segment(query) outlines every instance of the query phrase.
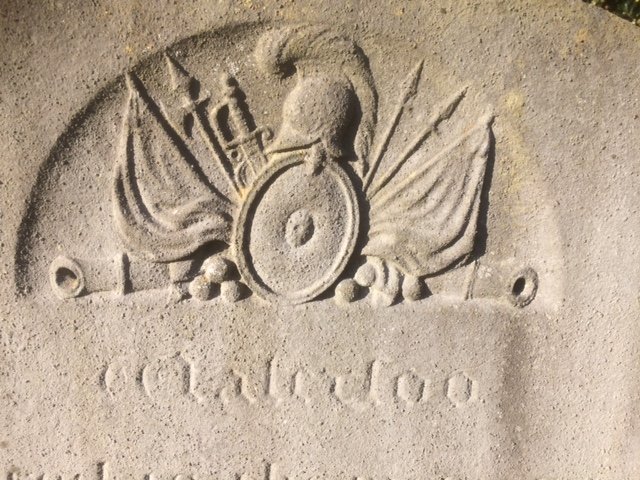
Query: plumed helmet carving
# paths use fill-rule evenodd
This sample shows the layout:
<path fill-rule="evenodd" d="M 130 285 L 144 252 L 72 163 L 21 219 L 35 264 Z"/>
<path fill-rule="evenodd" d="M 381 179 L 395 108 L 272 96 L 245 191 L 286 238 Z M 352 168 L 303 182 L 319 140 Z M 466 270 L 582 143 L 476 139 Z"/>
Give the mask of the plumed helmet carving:
<path fill-rule="evenodd" d="M 319 142 L 332 158 L 354 156 L 364 170 L 376 123 L 377 96 L 366 56 L 352 40 L 340 36 L 326 29 L 312 26 L 293 27 L 267 32 L 259 40 L 255 53 L 258 64 L 265 73 L 286 77 L 297 72 L 297 83 L 284 101 L 282 124 L 276 137 L 268 149 L 272 152 L 302 148 Z"/>
<path fill-rule="evenodd" d="M 346 157 L 349 153 L 344 144 L 349 134 L 356 115 L 354 102 L 357 100 L 350 84 L 346 81 L 341 81 L 319 76 L 300 78 L 295 86 L 284 101 L 282 114 L 283 122 L 277 136 L 267 149 L 268 153 L 307 147 L 319 142 L 330 156 L 335 158 Z"/>

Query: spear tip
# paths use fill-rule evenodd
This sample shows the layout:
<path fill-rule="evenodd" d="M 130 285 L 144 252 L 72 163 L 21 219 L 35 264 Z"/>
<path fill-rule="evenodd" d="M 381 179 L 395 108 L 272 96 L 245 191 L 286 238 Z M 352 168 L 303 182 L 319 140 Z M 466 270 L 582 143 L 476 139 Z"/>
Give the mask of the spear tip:
<path fill-rule="evenodd" d="M 165 50 L 164 54 L 167 64 L 171 80 L 171 85 L 173 90 L 181 90 L 187 93 L 192 78 L 183 66 L 166 50 Z"/>
<path fill-rule="evenodd" d="M 419 81 L 420 80 L 423 67 L 424 63 L 424 60 L 420 60 L 405 79 L 403 83 L 403 91 L 404 89 L 403 102 L 401 103 L 406 103 L 409 99 L 417 94 Z"/>

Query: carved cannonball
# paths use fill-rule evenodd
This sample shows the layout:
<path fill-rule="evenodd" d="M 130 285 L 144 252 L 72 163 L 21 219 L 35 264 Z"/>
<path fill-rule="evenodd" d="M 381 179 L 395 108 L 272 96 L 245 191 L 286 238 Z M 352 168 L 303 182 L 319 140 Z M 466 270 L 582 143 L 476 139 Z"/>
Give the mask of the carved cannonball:
<path fill-rule="evenodd" d="M 417 301 L 424 298 L 426 295 L 426 289 L 424 284 L 419 278 L 412 275 L 408 275 L 404 277 L 402 284 L 402 295 L 405 300 L 410 301 Z"/>
<path fill-rule="evenodd" d="M 360 285 L 364 287 L 369 287 L 373 285 L 376 278 L 376 274 L 374 266 L 369 263 L 366 263 L 359 268 L 356 273 L 354 278 L 356 282 Z"/>
<path fill-rule="evenodd" d="M 199 275 L 192 280 L 189 285 L 188 290 L 191 297 L 201 301 L 205 301 L 210 300 L 213 296 L 214 289 L 212 284 L 208 282 L 204 275 Z"/>
<path fill-rule="evenodd" d="M 353 302 L 357 299 L 360 292 L 361 287 L 352 279 L 345 279 L 338 283 L 335 289 L 335 298 L 336 302 L 341 303 L 349 303 Z"/>
<path fill-rule="evenodd" d="M 232 280 L 230 281 L 224 281 L 220 286 L 220 296 L 226 301 L 230 303 L 235 303 L 244 298 L 246 291 L 244 285 L 238 281 Z"/>
<path fill-rule="evenodd" d="M 233 266 L 229 260 L 220 256 L 213 256 L 204 261 L 202 268 L 205 277 L 208 282 L 213 283 L 220 284 L 227 280 L 229 280 L 232 274 Z"/>
<path fill-rule="evenodd" d="M 388 307 L 394 304 L 395 300 L 394 295 L 384 291 L 375 289 L 372 289 L 370 293 L 370 298 L 371 302 L 374 307 Z"/>

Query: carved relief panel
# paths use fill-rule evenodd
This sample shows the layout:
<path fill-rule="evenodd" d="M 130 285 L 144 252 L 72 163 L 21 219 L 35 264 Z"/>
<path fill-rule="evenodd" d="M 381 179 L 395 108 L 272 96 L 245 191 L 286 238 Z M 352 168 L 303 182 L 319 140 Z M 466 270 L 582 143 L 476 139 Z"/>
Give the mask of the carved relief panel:
<path fill-rule="evenodd" d="M 49 287 L 59 298 L 75 298 L 104 291 L 125 293 L 166 287 L 172 301 L 209 300 L 218 296 L 233 302 L 255 295 L 264 301 L 296 304 L 330 296 L 343 303 L 368 297 L 376 307 L 420 300 L 435 294 L 430 284 L 455 269 L 464 269 L 463 279 L 443 292 L 467 299 L 487 295 L 524 307 L 536 297 L 539 278 L 526 259 L 508 258 L 509 266 L 488 265 L 495 280 L 482 287 L 482 259 L 486 242 L 487 191 L 494 159 L 491 105 L 478 100 L 480 93 L 462 82 L 441 99 L 430 90 L 422 59 L 384 88 L 388 113 L 379 119 L 379 94 L 366 52 L 354 41 L 325 27 L 294 26 L 253 33 L 242 71 L 234 72 L 229 64 L 191 59 L 188 42 L 151 57 L 144 67 L 127 73 L 99 95 L 57 145 L 42 169 L 21 233 L 16 275 L 19 292 L 43 291 L 42 271 L 49 271 Z M 52 219 L 47 210 L 60 207 L 82 218 L 100 219 L 100 230 L 80 231 L 78 219 L 61 219 L 63 237 L 38 240 L 39 226 Z M 95 122 L 110 122 L 99 167 L 87 163 L 98 152 L 80 145 Z M 95 187 L 86 176 L 66 179 L 69 159 L 101 172 Z M 279 92 L 281 113 L 259 123 L 261 102 Z M 69 205 L 56 205 L 53 196 L 63 186 L 76 192 Z M 254 85 L 248 96 L 242 87 L 245 75 Z M 206 70 L 206 80 L 190 71 L 197 66 Z M 112 110 L 124 94 L 122 116 Z M 111 110 L 107 120 L 97 110 Z"/>
<path fill-rule="evenodd" d="M 374 35 L 348 35 L 325 25 L 245 25 L 202 33 L 154 53 L 101 90 L 76 116 L 43 162 L 22 222 L 15 254 L 15 289 L 21 300 L 51 313 L 50 327 L 41 332 L 46 342 L 87 347 L 56 349 L 54 364 L 82 364 L 79 393 L 59 408 L 61 418 L 92 410 L 95 430 L 87 434 L 80 451 L 82 476 L 92 471 L 102 479 L 173 472 L 194 477 L 259 478 L 495 478 L 511 466 L 502 453 L 516 433 L 501 419 L 528 407 L 506 404 L 518 387 L 519 365 L 511 361 L 523 341 L 514 319 L 539 318 L 558 307 L 563 287 L 555 217 L 542 209 L 528 210 L 525 200 L 544 197 L 545 187 L 533 165 L 518 165 L 521 154 L 514 121 L 475 78 L 461 78 L 421 52 Z M 44 457 L 35 470 L 72 471 L 67 462 L 48 464 Z"/>

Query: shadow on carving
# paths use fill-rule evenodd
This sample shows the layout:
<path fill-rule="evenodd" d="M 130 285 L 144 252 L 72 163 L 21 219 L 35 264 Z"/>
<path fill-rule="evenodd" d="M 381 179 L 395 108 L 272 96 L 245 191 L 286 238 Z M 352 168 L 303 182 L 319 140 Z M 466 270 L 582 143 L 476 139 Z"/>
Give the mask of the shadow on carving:
<path fill-rule="evenodd" d="M 479 206 L 479 210 L 477 226 L 477 230 L 475 238 L 475 244 L 470 256 L 470 261 L 475 261 L 479 259 L 486 253 L 488 233 L 487 222 L 488 214 L 490 203 L 489 195 L 493 179 L 495 160 L 495 139 L 492 130 L 489 133 L 489 146 L 487 156 L 486 170 L 484 183 L 481 190 Z"/>
<path fill-rule="evenodd" d="M 98 111 L 102 105 L 112 99 L 124 85 L 124 77 L 118 77 L 114 82 L 102 88 L 84 108 L 72 117 L 69 123 L 69 128 L 57 139 L 45 161 L 41 165 L 38 171 L 36 179 L 26 204 L 23 217 L 17 233 L 16 250 L 14 258 L 14 279 L 17 296 L 24 296 L 30 293 L 35 272 L 31 271 L 33 249 L 37 234 L 36 229 L 41 213 L 41 208 L 45 201 L 48 190 L 47 186 L 55 182 L 55 171 L 65 154 L 71 147 L 82 125 Z"/>
<path fill-rule="evenodd" d="M 32 274 L 28 271 L 44 184 L 55 182 L 54 167 L 84 121 L 97 113 L 96 105 L 110 100 L 125 84 L 128 90 L 122 127 L 122 144 L 115 161 L 111 197 L 113 228 L 121 252 L 106 263 L 116 280 L 101 283 L 93 278 L 94 260 L 62 256 L 50 265 L 50 283 L 60 298 L 70 298 L 111 289 L 124 294 L 144 288 L 156 278 L 168 278 L 170 300 L 211 300 L 219 297 L 233 303 L 247 298 L 253 293 L 267 301 L 294 304 L 332 296 L 343 305 L 369 298 L 375 307 L 417 301 L 433 296 L 430 279 L 472 264 L 474 278 L 462 288 L 464 298 L 481 296 L 475 288 L 476 262 L 484 255 L 487 243 L 487 215 L 495 151 L 490 112 L 460 113 L 468 87 L 459 88 L 438 104 L 398 153 L 389 147 L 403 122 L 411 120 L 425 65 L 419 61 L 399 84 L 395 110 L 384 126 L 378 124 L 378 94 L 367 56 L 353 40 L 320 26 L 296 26 L 269 29 L 256 40 L 254 56 L 264 82 L 290 76 L 295 83 L 283 100 L 281 121 L 274 136 L 269 126 L 258 125 L 251 111 L 252 103 L 235 77 L 225 73 L 211 92 L 172 51 L 162 52 L 167 83 L 181 102 L 179 113 L 171 112 L 135 72 L 130 72 L 100 93 L 75 119 L 72 126 L 59 140 L 41 169 L 20 229 L 16 263 L 16 285 L 19 292 L 27 292 Z M 495 295 L 518 307 L 526 306 L 537 293 L 537 278 L 528 273 L 523 286 L 518 278 Z M 448 121 L 469 124 L 468 128 L 434 151 L 432 140 Z M 145 62 L 156 65 L 159 55 Z"/>

